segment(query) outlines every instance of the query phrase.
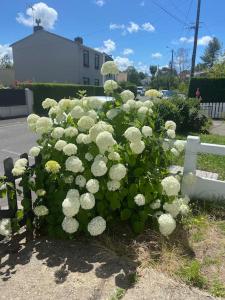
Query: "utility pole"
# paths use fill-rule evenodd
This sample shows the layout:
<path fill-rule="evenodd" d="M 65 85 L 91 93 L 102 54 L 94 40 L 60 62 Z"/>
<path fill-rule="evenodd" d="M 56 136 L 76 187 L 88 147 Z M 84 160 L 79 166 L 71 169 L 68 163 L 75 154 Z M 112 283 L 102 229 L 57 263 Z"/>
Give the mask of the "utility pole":
<path fill-rule="evenodd" d="M 191 78 L 194 77 L 195 66 L 196 56 L 197 49 L 198 37 L 199 28 L 200 12 L 201 4 L 201 0 L 198 0 L 197 11 L 196 19 L 196 23 L 194 28 L 195 30 L 194 41 L 192 57 L 191 74 L 190 73 Z"/>
<path fill-rule="evenodd" d="M 172 84 L 173 71 L 174 57 L 174 49 L 171 49 L 171 56 L 170 71 L 170 75 L 169 88 L 169 90 Z"/>

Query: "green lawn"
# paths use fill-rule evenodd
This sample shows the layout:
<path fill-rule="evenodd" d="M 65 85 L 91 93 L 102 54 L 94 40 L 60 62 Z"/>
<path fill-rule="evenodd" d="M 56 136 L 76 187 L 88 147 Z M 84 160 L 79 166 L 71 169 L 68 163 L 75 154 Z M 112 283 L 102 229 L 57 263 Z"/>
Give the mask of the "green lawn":
<path fill-rule="evenodd" d="M 224 180 L 225 180 L 225 156 L 221 156 L 209 154 L 199 154 L 198 157 L 197 165 L 197 169 L 201 170 L 214 172 L 219 174 L 219 179 Z M 201 134 L 200 137 L 201 142 L 225 145 L 225 136 L 214 135 L 208 134 L 210 135 Z M 183 165 L 184 158 L 184 154 L 179 160 L 180 161 L 175 160 L 174 163 L 175 164 L 179 165 Z M 186 136 L 178 135 L 177 134 L 177 139 L 186 139 Z M 198 134 L 194 134 L 192 135 L 196 135 Z"/>

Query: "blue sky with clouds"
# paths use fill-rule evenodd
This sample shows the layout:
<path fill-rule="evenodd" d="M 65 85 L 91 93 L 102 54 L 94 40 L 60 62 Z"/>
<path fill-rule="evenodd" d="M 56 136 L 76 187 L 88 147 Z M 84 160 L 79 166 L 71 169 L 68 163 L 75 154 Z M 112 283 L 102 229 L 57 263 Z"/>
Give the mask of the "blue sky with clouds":
<path fill-rule="evenodd" d="M 139 70 L 147 70 L 150 64 L 158 64 L 161 66 L 167 65 L 170 58 L 172 47 L 175 51 L 182 46 L 188 49 L 190 57 L 193 43 L 193 31 L 187 27 L 195 20 L 197 0 L 81 0 L 68 0 L 64 1 L 58 0 L 52 0 L 40 2 L 35 2 L 24 0 L 17 1 L 13 0 L 1 0 L 0 21 L 0 56 L 10 52 L 8 45 L 28 35 L 32 32 L 32 12 L 27 5 L 33 5 L 34 9 L 33 11 L 36 17 L 40 17 L 45 28 L 55 33 L 72 39 L 77 36 L 82 36 L 86 45 L 99 49 L 113 55 L 122 68 L 132 64 L 136 66 Z M 217 36 L 225 44 L 225 23 L 224 18 L 225 4 L 225 0 L 202 0 L 201 25 L 199 36 L 198 57 L 200 56 L 208 42 L 213 36 Z"/>

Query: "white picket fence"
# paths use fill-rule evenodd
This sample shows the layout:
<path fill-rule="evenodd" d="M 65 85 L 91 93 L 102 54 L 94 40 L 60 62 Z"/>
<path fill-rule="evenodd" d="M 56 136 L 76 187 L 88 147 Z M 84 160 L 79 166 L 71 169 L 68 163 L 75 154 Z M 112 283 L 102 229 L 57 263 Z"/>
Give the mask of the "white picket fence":
<path fill-rule="evenodd" d="M 196 136 L 188 136 L 185 151 L 185 155 L 184 168 L 183 172 L 184 176 L 192 172 L 196 177 L 195 181 L 190 184 L 186 184 L 184 179 L 182 185 L 182 192 L 190 196 L 190 198 L 220 201 L 225 201 L 225 181 L 218 180 L 210 178 L 206 178 L 196 175 L 196 171 L 197 161 L 197 157 L 199 153 L 204 153 L 225 156 L 225 145 L 202 143 L 200 142 L 200 138 Z"/>

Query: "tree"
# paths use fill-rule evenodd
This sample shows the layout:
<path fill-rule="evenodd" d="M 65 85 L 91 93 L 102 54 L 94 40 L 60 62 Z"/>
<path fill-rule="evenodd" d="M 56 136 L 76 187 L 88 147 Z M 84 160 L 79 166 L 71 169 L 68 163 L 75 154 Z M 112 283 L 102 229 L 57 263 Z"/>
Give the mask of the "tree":
<path fill-rule="evenodd" d="M 203 56 L 201 56 L 201 59 L 206 67 L 211 68 L 215 63 L 218 58 L 218 57 L 220 53 L 221 48 L 221 44 L 219 40 L 215 37 L 209 42 L 209 43 L 204 52 Z"/>
<path fill-rule="evenodd" d="M 0 59 L 0 68 L 6 68 L 8 69 L 13 67 L 13 65 L 9 55 L 7 54 L 6 54 L 1 58 Z"/>
<path fill-rule="evenodd" d="M 154 78 L 157 71 L 157 66 L 155 65 L 150 65 L 149 69 L 152 76 L 152 78 Z"/>
<path fill-rule="evenodd" d="M 176 52 L 176 57 L 175 62 L 178 67 L 179 71 L 179 73 L 183 72 L 184 70 L 189 69 L 190 65 L 190 61 L 189 56 L 188 49 L 183 48 L 179 48 Z"/>
<path fill-rule="evenodd" d="M 126 71 L 127 73 L 127 78 L 129 82 L 134 84 L 137 85 L 141 85 L 141 80 L 145 79 L 146 75 L 142 72 L 138 72 L 135 68 L 136 67 L 131 66 L 129 67 L 128 67 Z"/>
<path fill-rule="evenodd" d="M 214 65 L 209 71 L 207 75 L 209 76 L 207 77 L 214 78 L 225 78 L 225 59 L 223 59 L 223 60 L 214 64 Z"/>

